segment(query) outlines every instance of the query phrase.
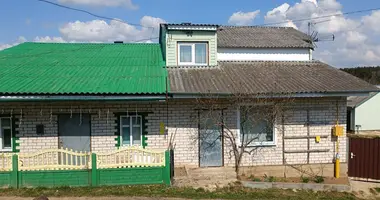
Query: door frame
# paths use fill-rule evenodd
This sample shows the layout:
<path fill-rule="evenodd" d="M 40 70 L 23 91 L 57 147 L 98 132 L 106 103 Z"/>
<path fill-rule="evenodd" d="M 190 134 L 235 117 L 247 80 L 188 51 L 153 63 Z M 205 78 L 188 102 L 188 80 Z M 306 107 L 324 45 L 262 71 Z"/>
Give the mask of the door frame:
<path fill-rule="evenodd" d="M 60 136 L 59 121 L 59 116 L 62 115 L 88 115 L 89 117 L 90 134 L 89 136 L 90 138 L 90 153 L 92 150 L 92 124 L 91 115 L 92 117 L 91 113 L 79 114 L 81 113 L 71 113 L 73 114 L 67 113 L 55 113 L 57 114 L 53 114 L 57 116 L 57 135 L 58 149 L 60 149 L 61 148 L 60 143 L 60 138 L 61 134 Z"/>
<path fill-rule="evenodd" d="M 201 167 L 201 144 L 200 137 L 201 132 L 200 125 L 200 112 L 202 111 L 209 110 L 207 109 L 198 109 L 197 111 L 198 121 L 197 119 L 198 125 L 198 167 L 200 168 L 217 167 L 224 167 L 224 133 L 224 127 L 222 124 L 221 129 L 222 133 L 221 134 L 221 156 L 222 162 L 221 166 L 213 166 Z M 224 109 L 216 109 L 216 111 L 220 111 L 221 112 L 222 122 L 224 123 L 223 119 L 224 115 Z"/>

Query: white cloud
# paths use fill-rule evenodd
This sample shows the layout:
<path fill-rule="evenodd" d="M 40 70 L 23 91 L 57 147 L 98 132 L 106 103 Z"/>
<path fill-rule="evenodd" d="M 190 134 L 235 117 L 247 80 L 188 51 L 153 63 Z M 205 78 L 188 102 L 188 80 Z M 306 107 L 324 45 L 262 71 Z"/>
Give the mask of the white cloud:
<path fill-rule="evenodd" d="M 27 41 L 25 37 L 21 36 L 19 36 L 17 40 L 14 42 L 10 44 L 0 44 L 0 51 L 14 46 Z"/>
<path fill-rule="evenodd" d="M 230 17 L 228 21 L 229 24 L 238 25 L 240 26 L 245 25 L 250 25 L 259 14 L 260 12 L 260 10 L 255 10 L 257 11 L 247 12 L 243 12 L 241 11 L 233 13 Z"/>
<path fill-rule="evenodd" d="M 302 1 L 301 3 L 297 3 L 293 6 L 289 8 L 286 12 L 286 17 L 292 20 L 295 19 L 302 19 L 309 18 L 315 13 L 316 13 L 318 8 L 316 3 L 315 2 L 307 1 Z"/>
<path fill-rule="evenodd" d="M 380 11 L 373 11 L 371 15 L 365 16 L 362 18 L 362 22 L 365 28 L 370 31 L 375 31 L 376 33 L 380 33 Z"/>
<path fill-rule="evenodd" d="M 108 23 L 103 20 L 94 20 L 85 22 L 79 21 L 71 22 L 64 25 L 60 28 L 60 32 L 64 40 L 69 41 L 76 40 L 74 41 L 101 42 L 112 42 L 118 40 L 127 42 L 140 41 L 144 42 L 158 36 L 159 26 L 160 23 L 165 23 L 165 20 L 149 16 L 145 16 L 141 18 L 140 23 L 141 27 L 120 22 L 121 21 L 113 20 Z"/>
<path fill-rule="evenodd" d="M 58 2 L 66 4 L 74 4 L 92 6 L 98 6 L 115 7 L 119 7 L 123 6 L 128 8 L 131 9 L 138 9 L 138 6 L 134 4 L 133 4 L 132 0 L 58 0 Z"/>
<path fill-rule="evenodd" d="M 345 38 L 349 46 L 350 45 L 359 45 L 363 43 L 367 40 L 367 36 L 362 33 L 355 31 L 349 31 L 351 32 L 347 32 L 345 35 L 346 38 Z"/>
<path fill-rule="evenodd" d="M 297 29 L 297 27 L 289 18 L 288 20 L 286 14 L 290 7 L 290 5 L 286 3 L 285 3 L 280 6 L 275 8 L 272 10 L 267 12 L 267 14 L 264 18 L 266 23 L 276 23 L 273 25 L 277 26 L 292 27 Z M 284 22 L 282 23 L 277 23 L 279 22 Z"/>
<path fill-rule="evenodd" d="M 335 0 L 321 0 L 318 2 L 318 6 L 322 9 L 326 11 L 336 11 L 341 10 L 342 6 L 340 3 Z"/>
<path fill-rule="evenodd" d="M 65 43 L 66 42 L 91 42 L 95 43 L 108 42 L 112 42 L 118 40 L 126 42 L 136 42 L 149 43 L 157 41 L 160 23 L 166 23 L 164 19 L 148 16 L 143 16 L 140 21 L 140 26 L 129 24 L 114 20 L 108 23 L 102 20 L 94 20 L 85 22 L 77 21 L 64 24 L 60 29 L 61 36 L 56 37 L 46 36 L 38 36 L 33 39 L 33 42 Z M 14 46 L 23 42 L 28 41 L 23 37 L 19 37 L 17 41 L 9 44 L 0 44 L 0 50 Z"/>
<path fill-rule="evenodd" d="M 302 31 L 307 32 L 308 24 L 310 21 L 314 24 L 312 30 L 318 32 L 317 38 L 331 40 L 334 33 L 335 41 L 317 42 L 318 46 L 314 53 L 314 58 L 327 62 L 333 66 L 342 67 L 362 65 L 378 65 L 380 62 L 380 31 L 380 11 L 375 11 L 359 18 L 351 18 L 351 16 L 346 16 L 342 15 L 342 4 L 337 0 L 301 0 L 293 5 L 286 3 L 267 12 L 264 18 L 266 23 L 273 23 L 284 22 L 281 24 L 276 24 L 273 26 L 288 26 L 295 27 Z M 299 21 L 295 21 L 296 19 L 313 18 L 336 14 L 337 16 L 326 17 L 312 20 Z"/>
<path fill-rule="evenodd" d="M 54 43 L 65 43 L 68 41 L 66 41 L 61 37 L 52 37 L 48 36 L 42 37 L 36 36 L 38 37 L 35 37 L 33 41 L 36 42 Z"/>

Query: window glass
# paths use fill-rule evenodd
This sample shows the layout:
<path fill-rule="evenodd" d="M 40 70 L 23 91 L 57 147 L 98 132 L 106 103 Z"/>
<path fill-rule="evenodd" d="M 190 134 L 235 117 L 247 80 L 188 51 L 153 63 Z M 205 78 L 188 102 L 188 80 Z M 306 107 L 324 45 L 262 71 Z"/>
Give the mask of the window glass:
<path fill-rule="evenodd" d="M 122 144 L 125 145 L 130 145 L 130 127 L 123 127 L 122 130 L 122 141 L 123 139 Z"/>
<path fill-rule="evenodd" d="M 180 62 L 192 62 L 192 46 L 190 45 L 180 45 Z"/>
<path fill-rule="evenodd" d="M 129 126 L 130 122 L 130 118 L 128 117 L 121 117 L 123 127 L 124 126 Z"/>
<path fill-rule="evenodd" d="M 141 143 L 141 127 L 133 127 L 132 129 L 133 145 L 140 145 Z"/>
<path fill-rule="evenodd" d="M 139 127 L 141 122 L 141 117 L 139 116 L 132 116 L 132 125 L 134 126 L 138 125 Z"/>
<path fill-rule="evenodd" d="M 200 64 L 205 64 L 206 62 L 206 54 L 207 56 L 206 49 L 206 44 L 204 43 L 198 43 L 200 44 L 195 44 L 195 63 Z"/>
<path fill-rule="evenodd" d="M 3 129 L 3 148 L 11 148 L 11 142 L 12 138 L 11 129 Z"/>
<path fill-rule="evenodd" d="M 11 126 L 10 123 L 10 118 L 2 118 L 1 121 L 1 126 L 4 127 L 10 127 Z"/>
<path fill-rule="evenodd" d="M 242 140 L 244 136 L 244 144 L 255 145 L 274 143 L 273 119 L 272 118 L 270 109 L 264 108 L 253 108 L 243 107 L 240 111 L 240 133 Z"/>

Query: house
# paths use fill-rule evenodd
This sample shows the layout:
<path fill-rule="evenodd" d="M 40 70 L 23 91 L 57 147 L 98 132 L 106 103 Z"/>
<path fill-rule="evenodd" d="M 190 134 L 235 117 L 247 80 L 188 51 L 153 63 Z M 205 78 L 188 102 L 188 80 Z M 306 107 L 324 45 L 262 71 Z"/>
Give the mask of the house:
<path fill-rule="evenodd" d="M 170 144 L 174 149 L 175 166 L 202 167 L 235 166 L 228 142 L 218 130 L 227 128 L 238 137 L 242 132 L 242 109 L 263 106 L 251 101 L 235 104 L 230 101 L 231 96 L 240 95 L 247 101 L 252 97 L 272 101 L 264 107 L 271 109 L 278 99 L 292 99 L 292 104 L 286 110 L 286 118 L 277 117 L 272 121 L 260 121 L 257 126 L 267 128 L 263 136 L 253 140 L 248 148 L 255 149 L 254 156 L 243 156 L 241 166 L 283 166 L 289 164 L 325 164 L 331 168 L 336 154 L 335 145 L 337 138 L 331 135 L 331 129 L 337 124 L 346 125 L 347 96 L 366 95 L 377 90 L 377 88 L 357 78 L 321 62 L 312 59 L 313 45 L 309 36 L 292 28 L 276 27 L 241 27 L 183 23 L 179 24 L 161 24 L 158 44 L 70 44 L 24 43 L 0 52 L 0 86 L 1 136 L 0 149 L 5 152 L 35 152 L 42 149 L 66 148 L 82 151 L 103 152 L 122 147 L 143 146 L 149 149 L 166 149 Z M 207 116 L 200 120 L 206 108 L 198 106 L 202 99 L 217 99 L 217 114 L 223 118 L 223 126 L 209 126 Z M 346 162 L 346 141 L 345 132 L 339 139 L 340 162 Z M 212 148 L 199 136 L 208 131 L 214 132 Z M 256 136 L 255 126 L 247 125 L 249 139 Z M 260 118 L 259 114 L 253 112 L 254 118 Z"/>
<path fill-rule="evenodd" d="M 378 122 L 377 114 L 380 110 L 380 96 L 378 92 L 373 92 L 368 96 L 352 96 L 348 97 L 347 104 L 347 129 L 351 131 L 359 133 L 362 131 L 373 131 L 380 130 L 379 120 Z"/>

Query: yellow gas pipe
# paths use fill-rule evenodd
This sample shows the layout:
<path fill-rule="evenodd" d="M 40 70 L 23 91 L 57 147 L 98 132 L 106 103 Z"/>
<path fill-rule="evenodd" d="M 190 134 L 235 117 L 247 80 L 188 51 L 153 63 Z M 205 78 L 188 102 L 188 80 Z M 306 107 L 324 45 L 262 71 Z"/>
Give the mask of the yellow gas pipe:
<path fill-rule="evenodd" d="M 340 176 L 340 163 L 339 146 L 339 137 L 340 136 L 336 135 L 337 139 L 336 137 L 336 148 L 335 165 L 335 175 L 334 173 L 335 178 L 339 178 Z M 336 125 L 338 128 L 339 124 L 339 109 L 338 100 L 336 103 Z"/>

